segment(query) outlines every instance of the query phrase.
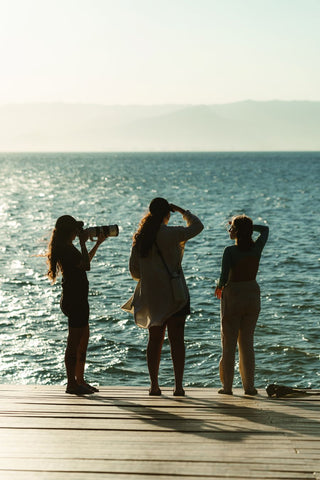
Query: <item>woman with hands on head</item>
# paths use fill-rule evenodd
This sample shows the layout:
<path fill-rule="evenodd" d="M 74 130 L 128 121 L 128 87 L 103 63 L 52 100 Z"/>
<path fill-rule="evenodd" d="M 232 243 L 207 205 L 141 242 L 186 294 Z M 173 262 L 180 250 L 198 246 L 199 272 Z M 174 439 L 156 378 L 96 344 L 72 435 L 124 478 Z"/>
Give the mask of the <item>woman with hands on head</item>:
<path fill-rule="evenodd" d="M 83 222 L 76 221 L 72 216 L 65 215 L 58 218 L 50 240 L 47 254 L 48 260 L 48 277 L 54 283 L 59 272 L 62 272 L 62 292 L 60 304 L 61 310 L 68 318 L 68 336 L 65 354 L 65 362 L 67 377 L 67 384 L 66 393 L 80 395 L 93 393 L 99 390 L 85 382 L 84 375 L 87 349 L 89 337 L 89 324 L 88 281 L 86 272 L 90 270 L 90 263 L 98 248 L 107 238 L 104 234 L 100 233 L 94 247 L 88 252 L 86 245 L 88 234 L 83 228 Z M 72 243 L 78 235 L 81 253 Z"/>
<path fill-rule="evenodd" d="M 239 351 L 239 368 L 245 395 L 256 395 L 257 391 L 254 385 L 254 372 L 255 368 L 254 349 L 254 332 L 260 309 L 260 289 L 256 280 L 261 254 L 268 238 L 269 228 L 264 225 L 253 225 L 252 219 L 244 215 L 238 215 L 231 220 L 229 232 L 230 239 L 235 240 L 235 245 L 226 247 L 223 254 L 221 273 L 219 281 L 215 291 L 215 296 L 221 300 L 221 325 L 222 355 L 219 366 L 221 382 L 223 386 L 219 393 L 232 395 L 232 388 L 234 373 L 235 352 L 238 341 Z M 261 233 L 256 241 L 251 240 L 253 231 Z"/>
<path fill-rule="evenodd" d="M 140 327 L 149 329 L 149 337 L 147 349 L 147 361 L 151 385 L 149 391 L 149 395 L 161 395 L 158 379 L 161 352 L 166 330 L 167 328 L 174 370 L 175 382 L 174 395 L 180 396 L 185 394 L 183 387 L 183 378 L 185 357 L 184 330 L 186 317 L 190 312 L 190 298 L 181 266 L 185 245 L 187 241 L 201 232 L 203 228 L 201 221 L 187 210 L 173 204 L 169 204 L 165 198 L 154 198 L 149 205 L 149 211 L 141 220 L 137 231 L 134 235 L 129 265 L 131 275 L 138 283 L 133 296 L 122 308 L 134 314 L 135 321 Z M 178 300 L 174 293 L 171 280 L 175 273 L 180 276 L 183 293 L 183 298 Z M 186 222 L 187 226 L 167 226 L 172 212 L 179 212 Z"/>

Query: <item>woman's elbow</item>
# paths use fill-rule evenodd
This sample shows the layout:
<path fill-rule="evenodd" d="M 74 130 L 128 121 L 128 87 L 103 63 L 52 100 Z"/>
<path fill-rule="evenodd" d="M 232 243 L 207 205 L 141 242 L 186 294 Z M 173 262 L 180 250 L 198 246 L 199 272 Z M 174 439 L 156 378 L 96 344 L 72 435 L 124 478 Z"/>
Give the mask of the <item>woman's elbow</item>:
<path fill-rule="evenodd" d="M 200 234 L 203 231 L 204 227 L 204 226 L 200 220 L 198 220 L 194 226 L 195 232 L 196 230 L 196 235 Z"/>

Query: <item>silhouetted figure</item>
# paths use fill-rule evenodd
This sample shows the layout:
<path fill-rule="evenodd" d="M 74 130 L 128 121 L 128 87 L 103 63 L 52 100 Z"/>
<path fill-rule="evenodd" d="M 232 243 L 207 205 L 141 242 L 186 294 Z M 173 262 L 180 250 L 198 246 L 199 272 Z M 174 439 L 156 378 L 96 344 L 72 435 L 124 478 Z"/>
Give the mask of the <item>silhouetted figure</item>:
<path fill-rule="evenodd" d="M 67 384 L 66 393 L 79 395 L 93 393 L 99 390 L 85 382 L 84 373 L 89 335 L 89 324 L 88 283 L 86 271 L 90 270 L 90 263 L 99 246 L 106 238 L 104 234 L 100 234 L 95 245 L 89 253 L 85 244 L 88 239 L 88 233 L 82 230 L 83 222 L 78 222 L 68 214 L 58 218 L 50 240 L 48 251 L 48 276 L 53 284 L 60 270 L 62 274 L 62 294 L 60 304 L 61 310 L 68 318 L 69 330 L 65 355 L 65 362 L 67 377 Z M 72 244 L 78 235 L 79 237 L 81 252 Z"/>
<path fill-rule="evenodd" d="M 185 357 L 184 330 L 186 316 L 190 313 L 190 303 L 189 294 L 181 266 L 186 241 L 200 233 L 203 228 L 201 221 L 188 211 L 169 203 L 164 198 L 155 198 L 150 204 L 148 213 L 141 221 L 138 229 L 134 236 L 129 265 L 131 275 L 138 283 L 133 296 L 122 308 L 133 313 L 136 323 L 141 327 L 149 329 L 149 339 L 147 349 L 147 360 L 151 385 L 149 391 L 149 395 L 162 395 L 158 382 L 158 374 L 162 347 L 167 327 L 175 378 L 175 386 L 174 395 L 184 395 L 183 377 Z M 168 226 L 171 212 L 180 212 L 188 226 Z M 174 285 L 178 287 L 176 292 Z"/>
<path fill-rule="evenodd" d="M 234 375 L 235 352 L 238 341 L 239 351 L 239 368 L 245 394 L 256 395 L 257 391 L 254 386 L 254 372 L 255 368 L 254 349 L 254 332 L 260 309 L 260 289 L 256 280 L 261 254 L 268 237 L 269 230 L 267 226 L 254 225 L 251 219 L 244 215 L 233 217 L 229 231 L 230 238 L 235 240 L 235 245 L 226 247 L 223 254 L 221 274 L 215 293 L 217 298 L 221 299 L 221 321 L 222 355 L 220 362 L 220 377 L 223 387 L 219 393 L 232 395 L 232 387 Z M 258 231 L 260 235 L 256 241 L 251 240 L 253 231 Z"/>

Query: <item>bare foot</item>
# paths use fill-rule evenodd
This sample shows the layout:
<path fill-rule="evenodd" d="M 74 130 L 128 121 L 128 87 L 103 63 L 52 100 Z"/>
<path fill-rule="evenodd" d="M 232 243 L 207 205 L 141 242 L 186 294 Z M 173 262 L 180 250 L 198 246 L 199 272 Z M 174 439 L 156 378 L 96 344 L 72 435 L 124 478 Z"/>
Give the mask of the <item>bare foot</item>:
<path fill-rule="evenodd" d="M 150 387 L 149 392 L 149 396 L 161 396 L 161 392 L 160 388 L 154 389 Z"/>
<path fill-rule="evenodd" d="M 99 392 L 99 389 L 91 385 L 84 381 L 78 384 L 81 385 L 89 389 L 93 393 Z"/>
<path fill-rule="evenodd" d="M 173 395 L 176 396 L 185 396 L 185 392 L 183 388 L 179 389 L 174 390 Z"/>
<path fill-rule="evenodd" d="M 246 396 L 247 395 L 254 396 L 258 394 L 258 393 L 257 389 L 253 387 L 254 388 L 245 391 Z"/>
<path fill-rule="evenodd" d="M 87 386 L 81 385 L 73 385 L 71 386 L 67 386 L 66 391 L 66 393 L 76 395 L 84 395 L 91 394 L 94 392 L 86 387 Z"/>
<path fill-rule="evenodd" d="M 222 394 L 229 395 L 233 395 L 233 394 L 232 390 L 226 390 L 223 388 L 217 391 L 219 392 L 217 393 Z"/>

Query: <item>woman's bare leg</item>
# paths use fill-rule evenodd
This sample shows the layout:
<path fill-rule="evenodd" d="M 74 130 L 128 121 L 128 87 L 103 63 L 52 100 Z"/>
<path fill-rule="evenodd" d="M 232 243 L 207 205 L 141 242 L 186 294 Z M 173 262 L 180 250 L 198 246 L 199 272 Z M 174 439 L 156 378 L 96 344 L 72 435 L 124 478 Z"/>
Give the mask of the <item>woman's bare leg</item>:
<path fill-rule="evenodd" d="M 77 360 L 76 364 L 75 373 L 76 379 L 78 384 L 86 385 L 86 383 L 84 379 L 84 375 L 86 359 L 87 350 L 89 338 L 89 325 L 83 327 L 83 331 L 78 348 L 77 353 Z"/>
<path fill-rule="evenodd" d="M 173 364 L 175 380 L 175 386 L 174 395 L 181 396 L 179 395 L 184 395 L 183 382 L 183 378 L 185 362 L 185 352 L 184 333 L 184 329 L 186 316 L 171 318 L 167 321 L 168 333 L 169 343 L 170 341 L 171 355 Z"/>
<path fill-rule="evenodd" d="M 163 344 L 165 332 L 165 326 L 161 327 L 155 326 L 149 328 L 149 339 L 147 347 L 147 361 L 150 379 L 151 384 L 149 393 L 152 395 L 155 394 L 159 394 L 160 390 L 158 380 L 158 375 L 160 363 L 162 346 Z"/>
<path fill-rule="evenodd" d="M 69 332 L 67 340 L 67 345 L 65 353 L 65 362 L 67 377 L 67 388 L 75 388 L 78 384 L 76 378 L 76 374 L 77 354 L 81 339 L 82 335 L 83 335 L 84 327 L 78 328 L 69 327 Z"/>

